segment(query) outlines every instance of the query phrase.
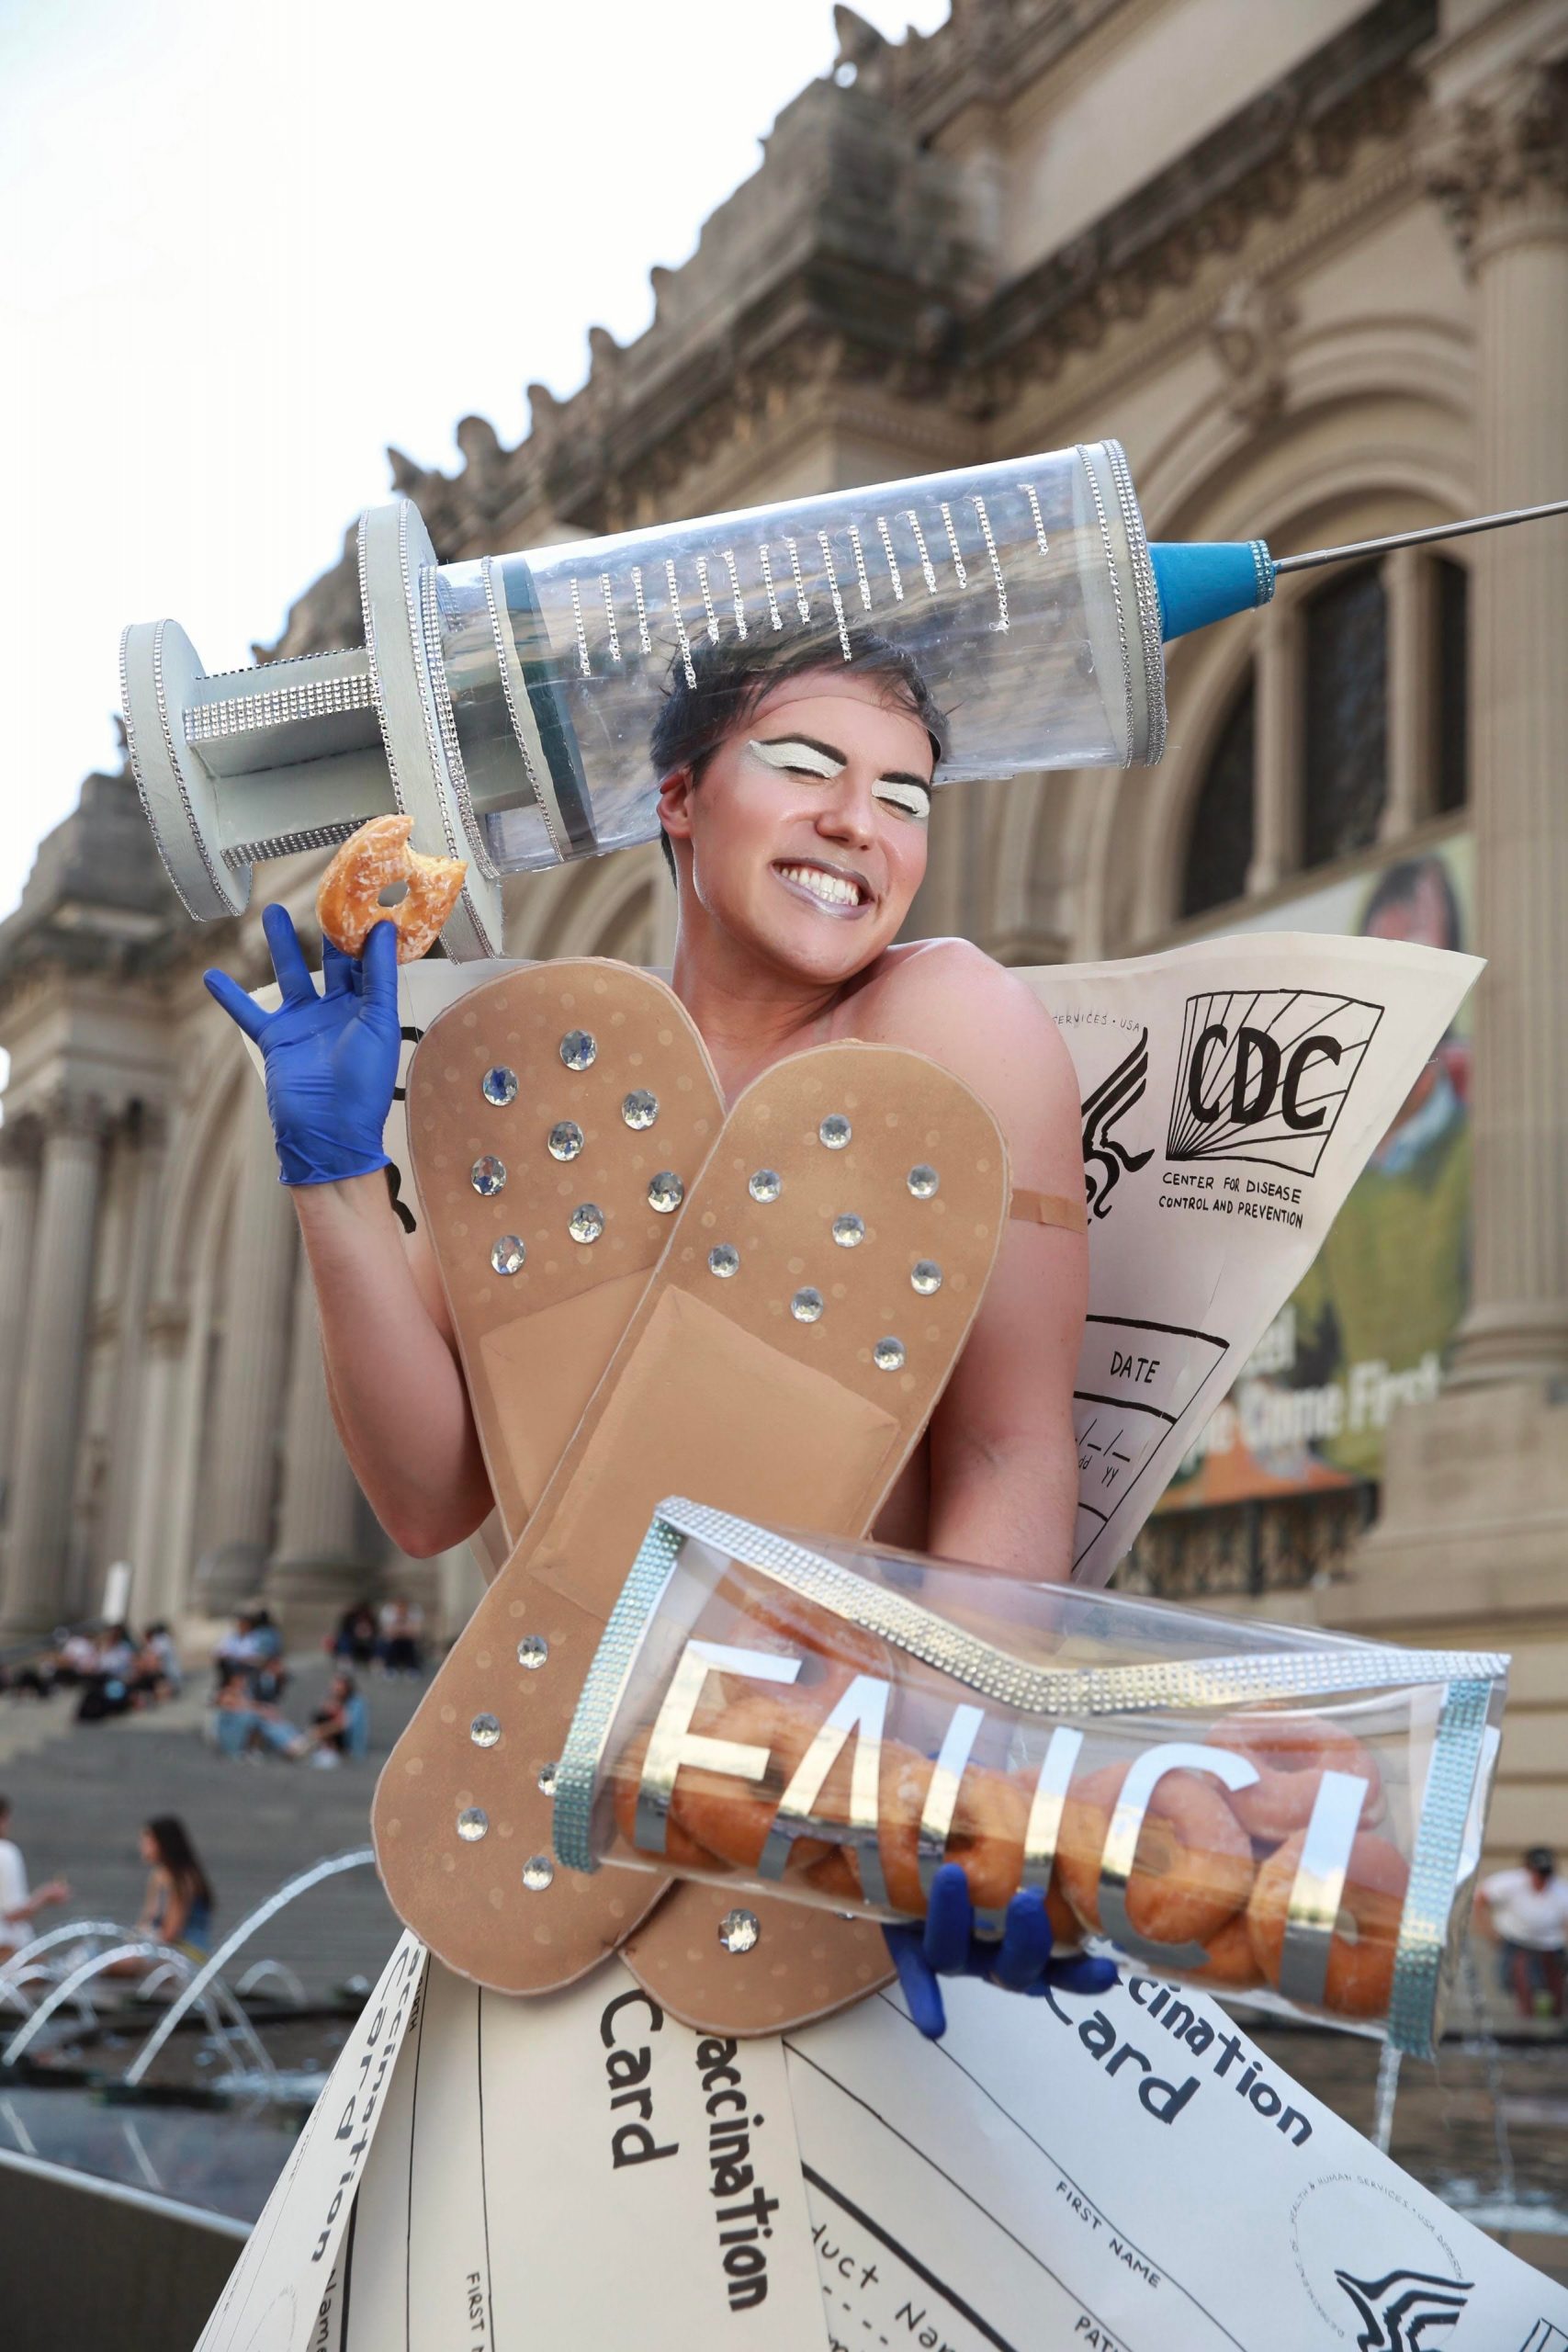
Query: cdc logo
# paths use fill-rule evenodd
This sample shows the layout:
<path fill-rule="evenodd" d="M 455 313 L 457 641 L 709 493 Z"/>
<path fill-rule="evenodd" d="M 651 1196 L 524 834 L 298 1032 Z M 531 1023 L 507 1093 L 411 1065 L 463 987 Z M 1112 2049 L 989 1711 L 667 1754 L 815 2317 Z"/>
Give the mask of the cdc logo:
<path fill-rule="evenodd" d="M 1169 1161 L 1247 1160 L 1303 1176 L 1314 1173 L 1383 1012 L 1380 1004 L 1310 989 L 1212 993 L 1188 999 L 1166 1152 Z"/>

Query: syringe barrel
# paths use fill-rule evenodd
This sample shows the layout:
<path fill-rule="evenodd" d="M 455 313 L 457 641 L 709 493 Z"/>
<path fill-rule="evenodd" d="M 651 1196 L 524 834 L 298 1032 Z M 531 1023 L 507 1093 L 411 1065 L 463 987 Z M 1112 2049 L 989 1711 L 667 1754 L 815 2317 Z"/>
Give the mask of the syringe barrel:
<path fill-rule="evenodd" d="M 869 632 L 912 659 L 949 723 L 950 745 L 937 781 L 959 782 L 1055 767 L 1154 763 L 1162 750 L 1164 719 L 1160 611 L 1141 519 L 1120 445 L 1109 443 L 439 569 L 434 582 L 440 661 L 449 695 L 471 846 L 481 864 L 502 875 L 632 845 L 655 837 L 658 785 L 649 739 L 671 682 L 708 649 L 728 648 L 741 674 L 753 650 L 759 673 L 810 646 L 830 665 L 845 664 Z"/>
<path fill-rule="evenodd" d="M 210 677 L 175 622 L 135 624 L 121 639 L 122 701 L 137 787 L 173 884 L 198 920 L 237 913 L 246 903 L 254 861 L 339 841 L 368 817 L 394 808 L 412 818 L 416 847 L 466 858 L 470 871 L 444 939 L 454 956 L 499 956 L 504 935 L 500 878 L 654 839 L 660 778 L 649 739 L 673 682 L 741 689 L 746 709 L 778 666 L 847 665 L 880 643 L 914 667 L 943 717 L 948 741 L 935 780 L 952 783 L 1059 767 L 1154 763 L 1164 747 L 1161 594 L 1121 447 L 1106 443 L 524 553 L 442 566 L 410 501 L 367 510 L 358 538 L 365 646 Z"/>

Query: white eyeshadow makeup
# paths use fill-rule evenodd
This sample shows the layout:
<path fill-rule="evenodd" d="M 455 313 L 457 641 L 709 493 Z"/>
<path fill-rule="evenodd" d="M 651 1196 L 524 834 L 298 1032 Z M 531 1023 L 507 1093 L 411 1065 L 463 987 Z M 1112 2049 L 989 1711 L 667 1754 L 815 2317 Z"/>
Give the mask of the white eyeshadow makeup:
<path fill-rule="evenodd" d="M 929 822 L 931 804 L 931 794 L 919 785 L 880 778 L 873 787 L 874 797 L 902 811 L 922 824 Z"/>
<path fill-rule="evenodd" d="M 837 777 L 842 771 L 844 763 L 833 759 L 815 746 L 796 740 L 788 738 L 764 741 L 753 739 L 748 741 L 747 751 L 759 763 L 773 771 L 802 769 L 828 780 Z"/>

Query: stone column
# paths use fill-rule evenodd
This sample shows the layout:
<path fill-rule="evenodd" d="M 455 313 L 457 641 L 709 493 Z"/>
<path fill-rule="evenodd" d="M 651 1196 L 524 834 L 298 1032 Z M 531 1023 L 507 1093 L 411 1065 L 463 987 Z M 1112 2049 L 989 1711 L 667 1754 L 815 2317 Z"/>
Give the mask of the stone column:
<path fill-rule="evenodd" d="M 372 1572 L 361 1553 L 357 1532 L 360 1493 L 337 1435 L 331 1410 L 313 1290 L 308 1261 L 300 1250 L 294 1288 L 293 1326 L 284 1434 L 283 1487 L 276 1544 L 263 1589 L 284 1623 L 290 1644 L 315 1642 L 372 1580 Z"/>
<path fill-rule="evenodd" d="M 27 1118 L 0 1127 L 0 1529 L 8 1518 L 8 1498 L 14 1491 L 16 1455 L 14 1442 L 25 1367 L 26 1320 L 30 1287 L 39 1189 L 39 1136 L 36 1122 Z"/>
<path fill-rule="evenodd" d="M 1568 1724 L 1562 1665 L 1568 1644 L 1568 797 L 1562 785 L 1568 732 L 1568 524 L 1553 520 L 1472 538 L 1472 803 L 1480 950 L 1492 960 L 1479 994 L 1472 1102 L 1474 1156 L 1472 1298 L 1450 1382 L 1432 1402 L 1396 1413 L 1388 1430 L 1380 1521 L 1357 1551 L 1352 1577 L 1316 1596 L 1320 1619 L 1374 1637 L 1513 1654 L 1510 1706 L 1487 1833 L 1487 1865 L 1511 1859 L 1524 1844 L 1568 1840 Z M 1479 364 L 1477 511 L 1545 502 L 1562 493 L 1568 374 L 1568 119 L 1562 71 L 1492 70 L 1483 51 L 1521 38 L 1527 14 L 1493 8 L 1460 23 L 1427 70 L 1439 112 L 1429 183 L 1448 209 L 1473 278 Z"/>
<path fill-rule="evenodd" d="M 209 1518 L 197 1536 L 201 1560 L 197 1595 L 208 1612 L 221 1616 L 261 1588 L 271 1545 L 273 1505 L 283 1438 L 282 1419 L 293 1278 L 298 1244 L 296 1222 L 288 1191 L 278 1181 L 276 1152 L 260 1085 L 246 1087 L 242 1115 L 244 1125 L 225 1305 L 222 1348 L 212 1427 Z"/>
<path fill-rule="evenodd" d="M 1482 536 L 1473 544 L 1473 736 L 1478 947 L 1491 960 L 1478 997 L 1473 1108 L 1475 1167 L 1472 1303 L 1455 1358 L 1458 1382 L 1547 1381 L 1568 1373 L 1568 664 L 1562 654 L 1568 615 L 1568 517 Z M 1568 76 L 1563 68 L 1516 68 L 1456 104 L 1430 163 L 1430 184 L 1445 204 L 1476 283 L 1479 355 L 1477 506 L 1483 513 L 1544 502 L 1563 494 L 1563 386 L 1568 383 Z"/>
<path fill-rule="evenodd" d="M 6 1537 L 5 1593 L 0 1602 L 0 1628 L 10 1634 L 45 1632 L 59 1620 L 68 1583 L 71 1511 L 105 1122 L 102 1103 L 93 1097 L 60 1097 L 46 1115 L 36 1242 L 25 1347 L 24 1383 L 17 1428 L 16 1475 Z"/>
<path fill-rule="evenodd" d="M 1385 557 L 1381 571 L 1388 612 L 1390 715 L 1388 787 L 1379 834 L 1385 841 L 1397 843 L 1428 813 L 1433 804 L 1435 696 L 1433 691 L 1437 655 L 1436 575 L 1431 559 L 1424 548 L 1405 548 Z"/>
<path fill-rule="evenodd" d="M 138 1467 L 144 1437 L 146 1315 L 156 1255 L 169 1128 L 167 1114 L 161 1106 L 143 1102 L 137 1107 L 132 1132 L 135 1156 L 133 1195 L 128 1214 L 119 1272 L 118 1343 L 116 1352 L 107 1484 L 103 1521 L 107 1559 L 129 1558 L 134 1569 L 133 1605 L 139 1620 L 158 1611 L 149 1609 L 150 1563 L 138 1557 L 132 1543 L 132 1521 Z"/>
<path fill-rule="evenodd" d="M 1262 616 L 1258 651 L 1256 749 L 1256 847 L 1246 884 L 1250 894 L 1273 890 L 1297 865 L 1303 748 L 1301 599 L 1287 593 Z"/>

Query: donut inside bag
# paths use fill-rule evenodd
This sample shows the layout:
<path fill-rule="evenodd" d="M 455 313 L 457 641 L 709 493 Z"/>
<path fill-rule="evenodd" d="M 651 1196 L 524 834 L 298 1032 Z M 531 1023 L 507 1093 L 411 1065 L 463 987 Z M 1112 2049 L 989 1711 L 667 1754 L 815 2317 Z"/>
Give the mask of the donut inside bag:
<path fill-rule="evenodd" d="M 1480 1847 L 1506 1661 L 1494 1657 L 1399 1651 L 1301 1629 L 1228 1622 L 1132 1598 L 1007 1578 L 954 1563 L 749 1522 L 674 1497 L 660 1506 L 565 1740 L 555 1822 L 558 1857 L 574 1872 L 626 1862 L 716 1882 L 715 1915 L 760 1950 L 768 1939 L 761 1900 L 893 1921 L 923 1916 L 938 1868 L 961 1865 L 985 1930 L 1021 1888 L 1043 1889 L 1057 1944 L 1107 1939 L 1153 1987 L 1168 1978 L 1343 2024 L 1383 2024 L 1404 2050 L 1430 2044 Z M 690 1999 L 671 1956 L 652 1987 Z M 633 1939 L 634 1966 L 671 1911 L 668 1906 Z M 1032 1641 L 1014 1642 L 1021 1613 L 1033 1614 Z"/>

